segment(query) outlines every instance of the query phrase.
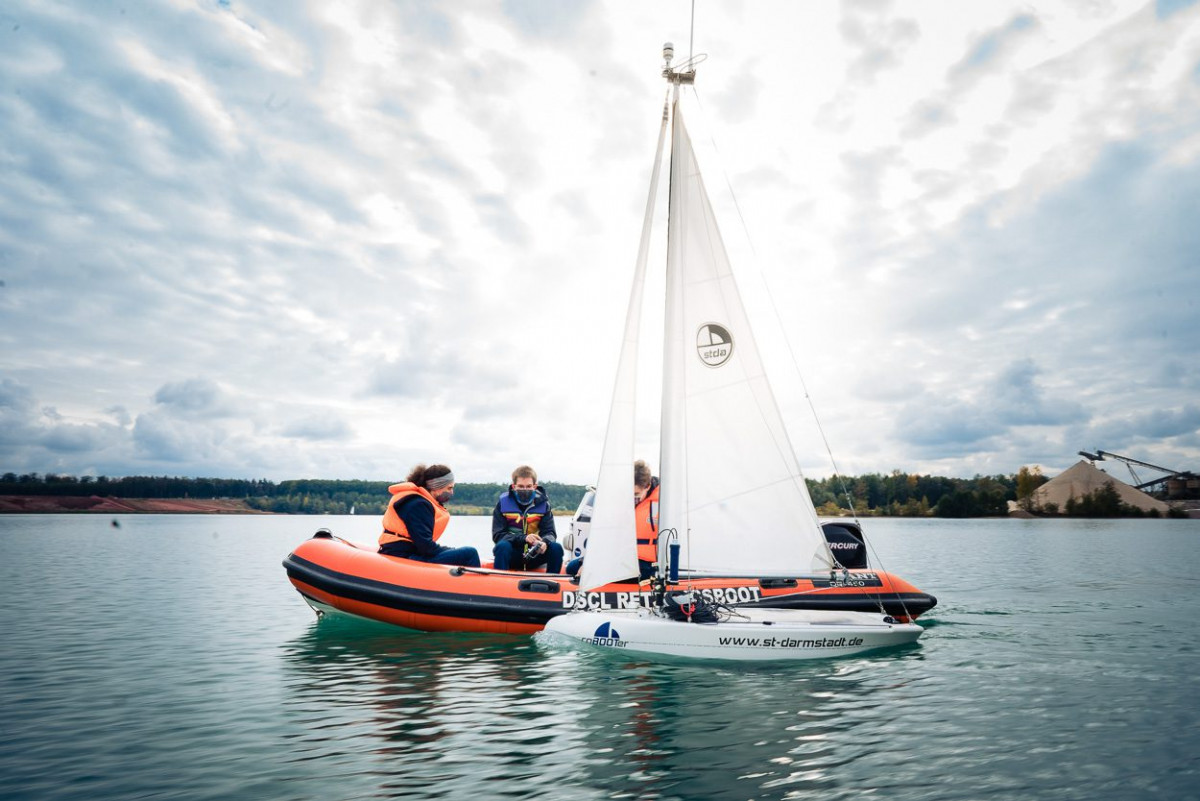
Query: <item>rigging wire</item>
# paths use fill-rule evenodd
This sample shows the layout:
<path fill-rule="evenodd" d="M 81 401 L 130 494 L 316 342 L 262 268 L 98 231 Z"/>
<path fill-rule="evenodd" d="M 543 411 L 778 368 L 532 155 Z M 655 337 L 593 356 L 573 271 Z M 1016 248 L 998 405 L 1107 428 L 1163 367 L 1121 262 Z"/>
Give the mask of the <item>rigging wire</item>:
<path fill-rule="evenodd" d="M 725 169 L 702 103 L 694 82 L 689 81 L 696 104 L 705 120 L 710 142 L 717 157 L 716 161 L 732 200 L 745 237 L 750 249 L 755 269 L 763 286 L 778 329 L 781 334 L 793 370 L 797 378 L 843 495 L 856 525 L 862 533 L 863 527 L 856 506 L 834 454 L 816 406 L 799 365 L 798 359 L 765 275 L 747 223 L 728 173 Z M 694 55 L 695 0 L 692 0 L 689 36 L 689 56 L 687 61 L 675 68 L 677 72 L 689 71 L 694 74 L 696 65 L 706 60 L 707 54 Z M 864 534 L 863 543 L 878 564 L 884 569 L 883 560 Z M 833 564 L 838 564 L 823 536 L 826 553 Z M 904 609 L 906 616 L 912 619 L 898 591 L 894 593 Z M 885 612 L 882 595 L 877 598 L 881 611 Z M 690 560 L 690 536 L 687 540 L 689 564 Z M 801 470 L 800 480 L 805 480 Z M 675 102 L 679 103 L 677 91 Z"/>
<path fill-rule="evenodd" d="M 689 38 L 689 58 L 686 65 L 692 64 L 694 39 L 695 19 L 695 0 L 692 0 L 691 5 L 691 14 Z"/>
<path fill-rule="evenodd" d="M 681 536 L 676 533 L 686 551 L 686 558 L 690 566 L 692 560 L 690 506 L 690 474 L 687 470 L 686 440 L 683 446 L 685 450 L 682 460 L 685 474 L 682 490 L 684 516 L 687 524 Z M 673 83 L 671 124 L 672 128 L 672 140 L 670 169 L 672 179 L 669 183 L 668 191 L 669 195 L 676 190 L 674 175 L 677 155 L 675 147 L 676 126 L 678 122 L 680 95 L 680 83 Z M 687 426 L 687 404 L 684 402 L 681 412 L 683 431 Z M 671 241 L 668 235 L 667 249 L 668 253 L 668 272 L 670 263 Z M 669 276 L 666 290 L 669 294 L 671 289 Z M 689 592 L 692 587 L 690 575 L 687 585 Z M 671 338 L 664 334 L 664 342 L 670 342 Z M 669 323 L 670 315 L 664 317 L 664 323 Z M 690 55 L 687 64 L 694 64 Z M 662 457 L 660 452 L 660 471 L 662 466 Z M 668 197 L 668 209 L 672 200 Z"/>
<path fill-rule="evenodd" d="M 790 338 L 784 325 L 774 295 L 766 278 L 746 220 L 715 140 L 697 89 L 693 83 L 692 94 L 705 120 L 711 146 L 717 156 L 716 162 L 727 187 L 752 256 L 755 270 L 764 288 L 768 303 L 780 332 L 793 370 L 797 378 L 832 467 L 842 494 L 845 498 L 852 518 L 862 532 L 863 528 L 854 500 L 832 450 L 829 440 L 804 376 Z M 882 571 L 886 571 L 881 557 L 864 535 L 863 541 Z M 832 560 L 832 553 L 826 542 L 826 550 Z M 904 605 L 901 595 L 896 591 L 897 599 Z M 883 611 L 882 597 L 879 597 L 880 607 Z"/>
<path fill-rule="evenodd" d="M 754 262 L 755 270 L 765 290 L 765 294 L 777 326 L 781 333 L 790 364 L 796 375 L 835 474 L 839 477 L 844 493 L 847 497 L 855 522 L 859 522 L 856 510 L 846 488 L 823 425 L 799 365 L 799 361 L 787 332 L 770 286 L 762 269 L 759 256 L 739 201 L 733 187 L 710 126 L 706 124 L 709 141 L 717 156 L 716 161 L 735 209 Z M 704 108 L 697 89 L 693 85 L 692 92 L 698 107 L 704 114 Z"/>

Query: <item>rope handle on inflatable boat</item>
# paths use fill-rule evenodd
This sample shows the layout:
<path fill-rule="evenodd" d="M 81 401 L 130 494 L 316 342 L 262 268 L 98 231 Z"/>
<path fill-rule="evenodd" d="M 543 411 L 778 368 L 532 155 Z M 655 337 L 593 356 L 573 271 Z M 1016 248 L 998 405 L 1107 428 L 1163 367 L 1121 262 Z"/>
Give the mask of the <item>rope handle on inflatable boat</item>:
<path fill-rule="evenodd" d="M 507 575 L 518 572 L 522 572 L 531 577 L 538 577 L 547 578 L 551 580 L 564 580 L 572 578 L 564 574 L 556 574 L 508 570 L 497 570 L 493 568 L 458 566 L 452 566 L 449 571 L 450 576 L 461 576 L 465 574 L 473 574 L 486 576 L 499 574 L 503 575 Z M 578 584 L 578 579 L 576 576 L 572 582 Z"/>
<path fill-rule="evenodd" d="M 489 575 L 496 571 L 487 569 L 462 566 L 454 566 L 449 571 L 450 576 L 460 576 L 468 573 L 480 575 Z"/>

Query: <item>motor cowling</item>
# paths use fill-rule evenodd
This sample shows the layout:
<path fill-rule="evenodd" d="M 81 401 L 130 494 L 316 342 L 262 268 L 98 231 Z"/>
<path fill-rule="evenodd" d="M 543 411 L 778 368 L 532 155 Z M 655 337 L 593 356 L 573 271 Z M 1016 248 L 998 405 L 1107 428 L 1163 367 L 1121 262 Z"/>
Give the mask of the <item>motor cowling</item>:
<path fill-rule="evenodd" d="M 865 544 L 865 539 L 861 529 L 855 522 L 823 522 L 821 527 L 832 554 L 840 567 L 848 569 L 864 569 L 868 568 L 867 550 Z"/>

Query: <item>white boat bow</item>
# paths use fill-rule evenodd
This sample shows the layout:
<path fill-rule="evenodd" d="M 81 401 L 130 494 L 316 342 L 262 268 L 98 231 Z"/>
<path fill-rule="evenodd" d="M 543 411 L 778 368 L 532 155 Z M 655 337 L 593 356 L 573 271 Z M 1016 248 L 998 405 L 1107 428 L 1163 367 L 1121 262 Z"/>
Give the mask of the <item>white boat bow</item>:
<path fill-rule="evenodd" d="M 699 623 L 675 620 L 648 609 L 598 612 L 574 612 L 551 619 L 536 639 L 547 644 L 564 641 L 622 653 L 747 661 L 798 660 L 849 656 L 914 643 L 923 632 L 917 624 L 900 623 L 887 616 L 868 613 L 808 610 L 746 609 L 716 623 Z"/>

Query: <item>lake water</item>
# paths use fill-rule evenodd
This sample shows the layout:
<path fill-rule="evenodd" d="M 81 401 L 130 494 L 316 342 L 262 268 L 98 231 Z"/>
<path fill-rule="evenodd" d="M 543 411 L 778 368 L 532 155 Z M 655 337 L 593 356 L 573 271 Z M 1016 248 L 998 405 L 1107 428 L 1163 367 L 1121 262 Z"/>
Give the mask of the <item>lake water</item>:
<path fill-rule="evenodd" d="M 130 515 L 119 517 L 0 515 L 0 576 L 5 591 L 0 669 L 0 797 L 7 799 L 656 799 L 1121 799 L 1200 799 L 1200 630 L 1194 617 L 1200 582 L 1200 521 L 865 521 L 880 566 L 940 598 L 919 645 L 864 658 L 768 665 L 647 662 L 612 655 L 540 648 L 527 636 L 419 634 L 366 623 L 319 622 L 286 580 L 281 558 L 321 525 L 353 540 L 374 540 L 377 520 L 352 517 Z M 488 518 L 454 518 L 446 542 L 487 546 Z"/>

